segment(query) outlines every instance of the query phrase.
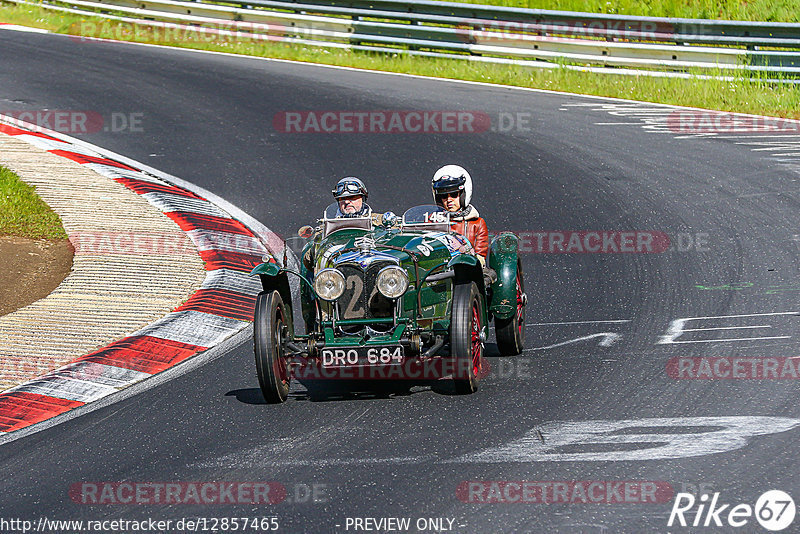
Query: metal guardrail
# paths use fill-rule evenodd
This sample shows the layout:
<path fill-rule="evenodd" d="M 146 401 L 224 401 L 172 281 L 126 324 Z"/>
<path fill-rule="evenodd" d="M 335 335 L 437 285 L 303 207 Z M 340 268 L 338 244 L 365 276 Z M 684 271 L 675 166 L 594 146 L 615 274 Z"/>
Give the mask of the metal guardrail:
<path fill-rule="evenodd" d="M 715 76 L 746 72 L 767 76 L 779 75 L 781 81 L 800 82 L 800 54 L 800 24 L 641 17 L 513 8 L 426 0 L 237 0 L 231 3 L 172 0 L 58 0 L 54 3 L 40 3 L 27 0 L 4 0 L 83 14 L 93 14 L 121 21 L 173 28 L 189 28 L 197 32 L 324 46 L 550 68 L 560 65 L 575 69 L 668 76 L 688 76 L 688 71 Z"/>

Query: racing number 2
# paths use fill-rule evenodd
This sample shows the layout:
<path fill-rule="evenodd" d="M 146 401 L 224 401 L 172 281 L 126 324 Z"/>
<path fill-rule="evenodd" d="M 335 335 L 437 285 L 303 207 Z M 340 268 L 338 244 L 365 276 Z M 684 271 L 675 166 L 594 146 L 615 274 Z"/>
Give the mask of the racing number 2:
<path fill-rule="evenodd" d="M 356 275 L 350 275 L 346 281 L 346 288 L 353 290 L 349 304 L 348 304 L 344 313 L 344 319 L 358 318 L 363 316 L 365 312 L 363 306 L 359 305 L 364 285 L 360 276 Z"/>

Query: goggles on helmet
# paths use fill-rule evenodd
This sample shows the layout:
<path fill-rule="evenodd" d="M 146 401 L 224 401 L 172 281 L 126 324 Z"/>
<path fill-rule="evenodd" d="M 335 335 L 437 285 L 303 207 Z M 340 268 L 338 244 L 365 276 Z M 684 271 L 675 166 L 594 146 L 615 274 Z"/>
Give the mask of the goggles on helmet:
<path fill-rule="evenodd" d="M 342 197 L 348 197 L 360 195 L 364 195 L 364 191 L 363 186 L 355 182 L 349 181 L 347 182 L 341 182 L 337 184 L 335 189 L 332 190 L 332 193 L 335 198 L 338 199 Z"/>
<path fill-rule="evenodd" d="M 462 176 L 457 177 L 455 176 L 449 176 L 445 175 L 434 181 L 432 185 L 436 194 L 440 194 L 446 192 L 463 190 L 466 179 Z"/>

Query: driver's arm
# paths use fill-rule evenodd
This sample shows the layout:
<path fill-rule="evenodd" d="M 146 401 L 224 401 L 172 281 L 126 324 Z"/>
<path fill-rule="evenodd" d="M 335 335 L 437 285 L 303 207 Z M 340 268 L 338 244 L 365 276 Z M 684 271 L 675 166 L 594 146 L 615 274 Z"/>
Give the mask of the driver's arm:
<path fill-rule="evenodd" d="M 488 228 L 483 218 L 479 218 L 472 223 L 475 227 L 475 236 L 473 242 L 473 246 L 477 254 L 484 260 L 484 265 L 488 254 L 489 246 L 489 241 Z"/>
<path fill-rule="evenodd" d="M 314 244 L 313 240 L 306 244 L 302 253 L 302 262 L 305 267 L 308 271 L 313 271 L 314 261 Z"/>

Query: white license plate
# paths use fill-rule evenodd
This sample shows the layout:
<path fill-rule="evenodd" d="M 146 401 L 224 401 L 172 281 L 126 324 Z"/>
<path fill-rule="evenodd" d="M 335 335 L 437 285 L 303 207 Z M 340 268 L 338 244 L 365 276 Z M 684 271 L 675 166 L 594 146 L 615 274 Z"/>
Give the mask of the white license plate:
<path fill-rule="evenodd" d="M 403 347 L 399 345 L 391 346 L 371 346 L 344 348 L 330 349 L 326 348 L 321 350 L 322 364 L 323 367 L 338 367 L 383 365 L 402 364 L 404 360 L 404 354 Z"/>

